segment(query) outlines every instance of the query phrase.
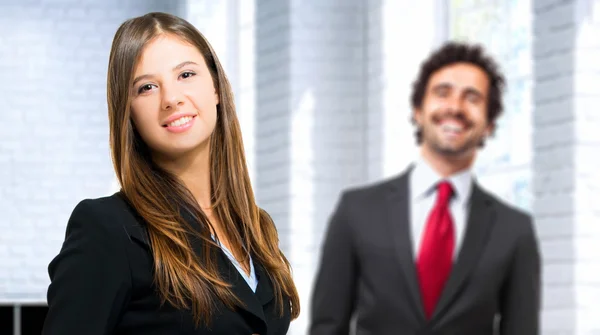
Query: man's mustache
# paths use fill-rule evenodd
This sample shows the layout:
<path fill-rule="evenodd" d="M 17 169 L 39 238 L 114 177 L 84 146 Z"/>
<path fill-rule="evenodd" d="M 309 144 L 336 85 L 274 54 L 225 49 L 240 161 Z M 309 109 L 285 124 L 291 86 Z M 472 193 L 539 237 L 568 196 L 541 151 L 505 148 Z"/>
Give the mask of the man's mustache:
<path fill-rule="evenodd" d="M 451 120 L 456 121 L 460 123 L 464 126 L 468 128 L 473 126 L 474 122 L 467 118 L 467 117 L 464 112 L 458 111 L 447 111 L 441 114 L 437 114 L 433 115 L 432 119 L 436 124 L 447 120 Z"/>

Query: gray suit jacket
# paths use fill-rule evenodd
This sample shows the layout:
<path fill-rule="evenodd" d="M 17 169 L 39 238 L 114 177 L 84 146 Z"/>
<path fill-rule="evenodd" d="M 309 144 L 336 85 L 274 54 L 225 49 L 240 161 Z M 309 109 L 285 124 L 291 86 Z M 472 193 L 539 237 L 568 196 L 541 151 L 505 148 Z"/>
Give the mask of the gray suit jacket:
<path fill-rule="evenodd" d="M 539 335 L 541 269 L 539 248 L 531 216 L 503 203 L 474 183 L 470 203 L 470 211 L 464 240 L 441 298 L 431 320 L 426 320 L 421 301 L 410 237 L 409 212 L 409 171 L 396 178 L 371 186 L 349 190 L 343 193 L 329 224 L 322 251 L 322 256 L 312 296 L 310 335 L 344 335 L 350 332 L 351 320 L 355 321 L 355 334 L 384 335 L 388 334 L 411 335 Z"/>

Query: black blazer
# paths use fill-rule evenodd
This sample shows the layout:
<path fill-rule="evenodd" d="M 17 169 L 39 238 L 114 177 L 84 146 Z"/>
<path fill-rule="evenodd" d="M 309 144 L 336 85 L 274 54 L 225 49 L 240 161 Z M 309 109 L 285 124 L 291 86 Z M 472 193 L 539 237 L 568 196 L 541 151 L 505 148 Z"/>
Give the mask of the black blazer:
<path fill-rule="evenodd" d="M 345 192 L 331 220 L 323 246 L 321 262 L 313 290 L 310 335 L 348 335 L 351 321 L 355 317 L 356 335 L 384 335 L 391 334 L 414 335 L 537 335 L 539 331 L 541 265 L 537 239 L 530 216 L 503 203 L 474 183 L 465 237 L 450 277 L 431 320 L 427 321 L 424 315 L 415 267 L 409 221 L 410 216 L 408 172 L 389 181 Z"/>
<path fill-rule="evenodd" d="M 220 251 L 218 262 L 221 272 L 233 286 L 233 291 L 247 307 L 229 310 L 219 300 L 209 328 L 202 325 L 196 329 L 190 311 L 176 309 L 168 304 L 161 306 L 159 297 L 153 284 L 153 261 L 144 222 L 119 194 L 113 196 L 80 202 L 74 210 L 67 225 L 65 241 L 60 252 L 49 265 L 50 284 L 47 295 L 49 308 L 42 335 L 84 335 L 126 334 L 130 335 L 201 334 L 245 335 L 256 334 L 283 335 L 287 332 L 290 322 L 290 309 L 285 307 L 284 317 L 279 317 L 271 282 L 263 267 L 255 261 L 258 286 L 255 294 L 224 253 Z M 202 252 L 202 242 L 195 241 L 193 247 L 198 252 Z M 285 299 L 284 303 L 289 306 L 289 299 Z"/>

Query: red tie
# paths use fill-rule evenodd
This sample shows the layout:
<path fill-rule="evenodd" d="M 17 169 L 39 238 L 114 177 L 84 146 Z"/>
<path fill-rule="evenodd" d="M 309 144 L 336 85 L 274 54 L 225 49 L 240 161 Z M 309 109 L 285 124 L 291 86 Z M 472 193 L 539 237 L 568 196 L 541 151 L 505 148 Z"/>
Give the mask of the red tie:
<path fill-rule="evenodd" d="M 430 319 L 434 311 L 445 284 L 450 274 L 452 268 L 454 244 L 454 230 L 452 217 L 448 205 L 449 200 L 453 192 L 452 185 L 448 182 L 441 182 L 438 186 L 437 199 L 434 207 L 431 212 L 427 221 L 417 262 L 417 274 L 419 279 L 423 304 L 426 317 Z"/>

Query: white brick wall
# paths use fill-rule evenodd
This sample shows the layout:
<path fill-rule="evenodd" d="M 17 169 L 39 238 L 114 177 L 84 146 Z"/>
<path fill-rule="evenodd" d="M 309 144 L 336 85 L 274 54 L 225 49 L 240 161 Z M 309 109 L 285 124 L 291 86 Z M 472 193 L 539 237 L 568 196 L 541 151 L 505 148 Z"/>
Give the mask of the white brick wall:
<path fill-rule="evenodd" d="M 301 296 L 303 311 L 300 319 L 292 324 L 291 334 L 304 334 L 308 313 L 308 300 L 325 220 L 329 216 L 340 189 L 344 186 L 364 180 L 365 170 L 364 160 L 365 100 L 366 82 L 364 78 L 364 20 L 361 1 L 259 1 L 256 9 L 257 87 L 256 154 L 258 203 L 270 212 L 278 226 L 283 248 L 293 265 L 296 283 Z"/>
<path fill-rule="evenodd" d="M 244 143 L 246 150 L 246 158 L 253 186 L 256 184 L 255 124 L 256 118 L 255 109 L 256 105 L 255 98 L 256 93 L 255 68 L 256 57 L 255 46 L 255 0 L 237 0 L 239 5 L 238 22 L 237 28 L 239 33 L 237 41 L 238 61 L 238 77 L 236 89 L 236 100 L 238 115 L 241 125 L 244 138 Z"/>
<path fill-rule="evenodd" d="M 326 221 L 330 215 L 340 190 L 344 187 L 364 181 L 366 176 L 365 144 L 366 126 L 366 106 L 365 49 L 364 39 L 366 34 L 362 0 L 335 1 L 292 1 L 292 22 L 292 81 L 291 91 L 292 135 L 291 212 L 290 212 L 292 244 L 291 256 L 295 264 L 295 278 L 303 300 L 305 313 L 294 325 L 295 335 L 303 332 L 309 314 L 308 301 L 319 254 L 315 251 L 319 250 Z"/>
<path fill-rule="evenodd" d="M 600 250 L 599 246 L 600 236 L 600 206 L 596 196 L 600 187 L 599 159 L 600 141 L 598 130 L 600 122 L 596 108 L 600 99 L 600 78 L 598 61 L 600 54 L 600 1 L 538 1 L 533 2 L 535 13 L 534 47 L 535 65 L 534 159 L 535 191 L 534 211 L 537 221 L 538 230 L 542 240 L 542 251 L 544 259 L 544 311 L 543 316 L 544 334 L 570 334 L 583 335 L 600 333 Z"/>
<path fill-rule="evenodd" d="M 67 219 L 75 204 L 84 197 L 102 196 L 112 192 L 113 173 L 108 148 L 107 110 L 105 101 L 106 69 L 111 40 L 119 24 L 127 18 L 153 10 L 177 12 L 180 1 L 138 0 L 100 1 L 85 0 L 71 1 L 0 1 L 0 90 L 3 99 L 2 117 L 5 127 L 0 134 L 0 231 L 0 303 L 44 303 L 48 283 L 47 266 L 52 257 L 57 253 L 63 240 Z"/>
<path fill-rule="evenodd" d="M 256 93 L 255 98 L 256 108 L 255 131 L 256 177 L 255 190 L 258 203 L 267 210 L 277 225 L 281 239 L 281 244 L 285 250 L 288 246 L 287 235 L 289 223 L 287 215 L 289 211 L 289 172 L 291 161 L 288 135 L 291 130 L 289 113 L 290 99 L 290 71 L 289 67 L 290 53 L 290 34 L 289 2 L 274 0 L 257 0 L 255 11 L 256 70 L 255 75 Z"/>

